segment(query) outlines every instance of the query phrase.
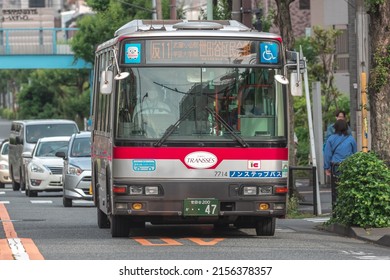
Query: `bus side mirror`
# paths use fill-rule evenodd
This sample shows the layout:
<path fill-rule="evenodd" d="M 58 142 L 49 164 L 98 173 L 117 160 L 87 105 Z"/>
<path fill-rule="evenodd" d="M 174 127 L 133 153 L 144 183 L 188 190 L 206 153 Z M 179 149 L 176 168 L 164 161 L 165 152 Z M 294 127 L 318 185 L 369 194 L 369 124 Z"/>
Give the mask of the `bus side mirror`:
<path fill-rule="evenodd" d="M 100 92 L 103 94 L 111 94 L 112 92 L 113 76 L 113 72 L 108 70 L 104 71 L 102 71 L 100 82 Z"/>

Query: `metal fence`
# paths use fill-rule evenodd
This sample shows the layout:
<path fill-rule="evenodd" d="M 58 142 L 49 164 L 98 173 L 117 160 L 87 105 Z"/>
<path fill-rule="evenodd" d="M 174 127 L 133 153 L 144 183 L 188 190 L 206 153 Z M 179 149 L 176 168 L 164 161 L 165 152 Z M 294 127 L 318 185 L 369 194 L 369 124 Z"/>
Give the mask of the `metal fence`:
<path fill-rule="evenodd" d="M 57 55 L 55 54 L 64 55 L 74 55 L 70 47 L 70 42 L 74 34 L 79 29 L 75 28 L 0 28 L 0 55 L 35 55 L 33 54 L 42 55 Z"/>
<path fill-rule="evenodd" d="M 299 204 L 304 205 L 313 206 L 313 214 L 318 216 L 317 205 L 318 203 L 317 198 L 316 180 L 317 182 L 316 167 L 314 166 L 289 166 L 289 181 L 290 197 L 295 193 L 298 197 Z"/>

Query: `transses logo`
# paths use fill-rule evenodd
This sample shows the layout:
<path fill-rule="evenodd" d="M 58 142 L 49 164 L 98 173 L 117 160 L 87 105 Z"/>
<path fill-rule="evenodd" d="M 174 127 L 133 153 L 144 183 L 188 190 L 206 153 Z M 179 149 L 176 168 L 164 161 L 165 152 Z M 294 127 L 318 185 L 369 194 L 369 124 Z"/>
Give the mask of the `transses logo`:
<path fill-rule="evenodd" d="M 202 152 L 195 152 L 188 154 L 185 158 L 185 163 L 189 166 L 196 169 L 204 169 L 209 168 L 213 166 L 217 163 L 217 157 L 213 154 L 208 152 L 204 152 L 200 151 Z"/>

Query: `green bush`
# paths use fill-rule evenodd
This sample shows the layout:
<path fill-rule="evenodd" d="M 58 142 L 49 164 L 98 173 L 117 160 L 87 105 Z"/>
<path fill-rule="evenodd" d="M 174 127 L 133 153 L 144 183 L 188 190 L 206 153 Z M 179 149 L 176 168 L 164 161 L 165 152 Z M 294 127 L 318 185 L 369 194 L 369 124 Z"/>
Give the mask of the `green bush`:
<path fill-rule="evenodd" d="M 341 163 L 339 169 L 341 173 L 337 187 L 337 197 L 334 216 L 329 222 L 337 222 L 344 225 L 357 226 L 365 228 L 378 227 L 390 227 L 390 170 L 383 161 L 378 158 L 373 152 L 366 153 L 360 152 L 351 156 Z"/>

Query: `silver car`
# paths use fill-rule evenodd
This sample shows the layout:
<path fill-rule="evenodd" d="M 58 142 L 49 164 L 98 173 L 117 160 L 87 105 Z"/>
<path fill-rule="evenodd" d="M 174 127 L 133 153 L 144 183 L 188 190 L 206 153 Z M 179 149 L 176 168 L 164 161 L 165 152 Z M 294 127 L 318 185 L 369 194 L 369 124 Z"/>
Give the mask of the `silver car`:
<path fill-rule="evenodd" d="M 91 178 L 91 132 L 86 131 L 74 134 L 71 137 L 67 153 L 63 152 L 56 153 L 56 156 L 64 158 L 63 181 L 63 203 L 64 207 L 72 207 L 72 200 L 92 200 L 92 195 L 90 194 Z"/>

